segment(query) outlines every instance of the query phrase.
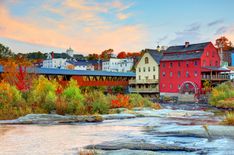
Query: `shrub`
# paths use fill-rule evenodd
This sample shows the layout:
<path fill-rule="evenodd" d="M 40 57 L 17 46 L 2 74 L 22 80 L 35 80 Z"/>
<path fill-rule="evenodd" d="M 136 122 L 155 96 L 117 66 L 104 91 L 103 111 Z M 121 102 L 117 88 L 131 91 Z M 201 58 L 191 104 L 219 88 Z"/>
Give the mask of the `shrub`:
<path fill-rule="evenodd" d="M 85 108 L 83 103 L 84 99 L 83 95 L 82 95 L 80 90 L 79 88 L 76 80 L 73 80 L 69 81 L 68 85 L 64 90 L 62 94 L 62 96 L 67 105 L 67 109 L 66 112 L 70 114 L 84 114 L 85 112 Z"/>
<path fill-rule="evenodd" d="M 92 113 L 96 113 L 105 114 L 109 112 L 110 105 L 110 101 L 107 95 L 106 97 L 101 91 L 95 91 L 91 92 L 89 94 L 85 94 L 85 104 L 87 112 Z"/>
<path fill-rule="evenodd" d="M 1 108 L 8 106 L 12 107 L 17 106 L 17 105 L 19 102 L 23 102 L 22 93 L 18 90 L 17 89 L 15 86 L 11 86 L 9 83 L 1 82 L 0 85 L 0 108 L 3 107 Z"/>
<path fill-rule="evenodd" d="M 132 108 L 130 104 L 129 103 L 129 96 L 120 94 L 119 93 L 116 97 L 116 99 L 113 99 L 111 102 L 111 107 L 114 108 Z"/>
<path fill-rule="evenodd" d="M 23 115 L 25 115 L 31 113 L 31 107 L 28 107 L 25 103 L 24 99 L 22 97 L 22 93 L 14 86 L 12 86 L 8 83 L 6 83 L 2 81 L 0 84 L 0 119 L 14 119 Z"/>
<path fill-rule="evenodd" d="M 123 93 L 123 87 L 119 86 L 114 86 L 116 87 L 112 87 L 112 92 L 116 94 L 121 93 Z"/>
<path fill-rule="evenodd" d="M 151 106 L 153 103 L 149 100 L 148 99 L 143 97 L 139 94 L 131 94 L 129 95 L 130 99 L 130 103 L 132 106 L 133 107 L 151 107 Z"/>
<path fill-rule="evenodd" d="M 40 108 L 44 109 L 47 113 L 53 110 L 55 110 L 55 102 L 57 98 L 56 94 L 56 90 L 58 86 L 58 83 L 54 80 L 49 80 L 43 76 L 41 76 L 37 79 L 39 80 L 34 80 L 34 84 L 33 85 L 30 94 L 29 92 L 29 97 L 28 101 L 34 108 Z M 36 112 L 37 109 L 35 109 Z"/>
<path fill-rule="evenodd" d="M 233 103 L 230 99 L 234 98 L 234 87 L 233 87 L 231 82 L 227 82 L 227 83 L 220 84 L 220 85 L 214 88 L 213 89 L 209 98 L 209 102 L 210 104 L 218 107 L 222 107 L 224 104 L 226 107 L 226 108 L 230 106 L 233 106 L 232 102 Z"/>
<path fill-rule="evenodd" d="M 234 125 L 234 113 L 232 112 L 228 112 L 230 113 L 227 113 L 223 122 L 225 123 L 223 124 L 230 125 Z"/>

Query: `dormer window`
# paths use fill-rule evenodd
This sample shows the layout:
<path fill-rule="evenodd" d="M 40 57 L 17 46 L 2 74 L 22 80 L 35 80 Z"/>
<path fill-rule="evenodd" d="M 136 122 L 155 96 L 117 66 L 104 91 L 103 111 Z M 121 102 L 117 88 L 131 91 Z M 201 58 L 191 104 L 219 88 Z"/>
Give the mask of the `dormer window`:
<path fill-rule="evenodd" d="M 145 57 L 145 64 L 148 64 L 149 62 L 149 61 L 148 57 Z"/>

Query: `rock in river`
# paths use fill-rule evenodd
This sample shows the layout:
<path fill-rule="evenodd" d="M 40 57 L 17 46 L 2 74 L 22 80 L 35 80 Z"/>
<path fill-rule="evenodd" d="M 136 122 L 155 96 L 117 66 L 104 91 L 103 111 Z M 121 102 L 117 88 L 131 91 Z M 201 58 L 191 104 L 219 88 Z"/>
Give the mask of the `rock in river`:
<path fill-rule="evenodd" d="M 154 151 L 178 151 L 191 152 L 198 151 L 198 149 L 194 148 L 179 146 L 174 145 L 158 144 L 154 144 L 143 142 L 145 143 L 137 142 L 115 142 L 111 141 L 113 142 L 108 142 L 100 144 L 94 145 L 89 145 L 84 148 L 88 149 L 103 150 L 107 151 L 110 150 L 119 150 L 123 149 L 134 150 Z"/>
<path fill-rule="evenodd" d="M 0 124 L 51 124 L 66 123 L 70 123 L 87 122 L 99 122 L 103 121 L 103 120 L 101 116 L 82 116 L 68 115 L 62 116 L 64 115 L 50 114 L 29 114 L 27 115 L 14 120 L 10 120 L 0 121 Z"/>

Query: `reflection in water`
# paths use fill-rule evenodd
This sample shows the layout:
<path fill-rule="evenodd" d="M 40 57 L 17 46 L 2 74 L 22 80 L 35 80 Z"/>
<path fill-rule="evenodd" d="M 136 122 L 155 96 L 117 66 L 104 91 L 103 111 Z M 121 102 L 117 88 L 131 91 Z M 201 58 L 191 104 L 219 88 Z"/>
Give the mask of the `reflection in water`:
<path fill-rule="evenodd" d="M 0 150 L 1 150 L 0 154 L 33 154 L 65 154 L 63 153 L 71 154 L 76 153 L 78 149 L 90 144 L 97 144 L 106 141 L 112 141 L 125 136 L 130 133 L 136 134 L 141 130 L 137 127 L 121 126 L 115 126 L 109 127 L 111 126 L 94 125 L 96 124 L 90 125 L 85 125 L 58 125 L 50 126 L 28 125 L 17 125 L 9 132 L 5 133 L 5 135 L 1 137 L 0 144 Z M 4 130 L 5 128 L 9 128 L 9 126 L 0 126 L 0 131 Z"/>
<path fill-rule="evenodd" d="M 207 115 L 206 117 L 199 115 L 184 118 L 177 114 L 179 113 L 174 113 L 178 118 L 147 117 L 121 120 L 108 120 L 101 123 L 89 123 L 66 125 L 11 125 L 13 126 L 5 125 L 0 125 L 0 155 L 18 155 L 44 154 L 42 155 L 53 154 L 59 155 L 66 154 L 77 154 L 78 150 L 90 144 L 97 144 L 105 142 L 109 143 L 118 142 L 144 142 L 154 144 L 169 144 L 187 147 L 195 147 L 204 150 L 203 154 L 224 154 L 233 151 L 234 140 L 229 137 L 219 136 L 221 137 L 210 141 L 205 137 L 200 137 L 200 132 L 205 130 L 202 127 L 202 123 L 217 122 L 217 118 L 211 115 Z M 173 154 L 176 152 L 160 152 L 163 154 Z M 121 154 L 121 150 L 117 151 L 111 151 L 111 154 L 115 152 Z M 194 121 L 195 126 L 189 124 Z M 177 131 L 180 131 L 180 135 L 176 135 Z M 179 152 L 176 154 L 184 154 L 184 152 Z M 164 132 L 168 130 L 168 133 Z M 192 134 L 196 132 L 196 135 Z M 169 134 L 170 132 L 174 134 Z"/>
<path fill-rule="evenodd" d="M 3 136 L 6 132 L 9 132 L 12 128 L 13 130 L 14 126 L 0 126 L 0 139 L 2 135 Z"/>

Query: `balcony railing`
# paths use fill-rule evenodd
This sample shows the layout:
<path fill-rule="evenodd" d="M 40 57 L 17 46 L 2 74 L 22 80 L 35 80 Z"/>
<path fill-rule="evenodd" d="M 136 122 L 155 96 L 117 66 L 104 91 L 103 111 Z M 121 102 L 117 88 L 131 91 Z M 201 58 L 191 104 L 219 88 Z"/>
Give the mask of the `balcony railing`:
<path fill-rule="evenodd" d="M 145 79 L 143 80 L 129 80 L 129 84 L 149 84 L 158 83 L 158 80 L 148 79 L 147 80 Z"/>
<path fill-rule="evenodd" d="M 129 91 L 132 93 L 151 93 L 156 92 L 154 93 L 159 92 L 159 89 L 157 88 L 129 88 Z"/>
<path fill-rule="evenodd" d="M 205 80 L 229 80 L 230 79 L 229 75 L 202 75 L 202 79 Z"/>

